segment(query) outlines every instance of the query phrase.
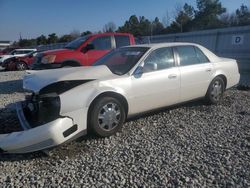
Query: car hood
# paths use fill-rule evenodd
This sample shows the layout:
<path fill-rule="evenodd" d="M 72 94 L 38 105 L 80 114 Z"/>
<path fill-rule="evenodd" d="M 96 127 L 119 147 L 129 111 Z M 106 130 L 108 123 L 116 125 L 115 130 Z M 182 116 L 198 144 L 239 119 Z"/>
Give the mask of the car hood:
<path fill-rule="evenodd" d="M 37 71 L 32 70 L 28 71 L 27 70 L 23 80 L 23 88 L 30 91 L 37 93 L 44 87 L 50 84 L 55 83 L 60 81 L 79 80 L 92 80 L 101 79 L 106 77 L 115 76 L 109 69 L 106 65 L 101 65 L 99 66 L 80 67 L 66 68 L 56 69 Z"/>
<path fill-rule="evenodd" d="M 57 49 L 53 50 L 50 50 L 42 52 L 44 55 L 58 55 L 67 53 L 71 53 L 75 51 L 74 50 L 66 49 Z"/>

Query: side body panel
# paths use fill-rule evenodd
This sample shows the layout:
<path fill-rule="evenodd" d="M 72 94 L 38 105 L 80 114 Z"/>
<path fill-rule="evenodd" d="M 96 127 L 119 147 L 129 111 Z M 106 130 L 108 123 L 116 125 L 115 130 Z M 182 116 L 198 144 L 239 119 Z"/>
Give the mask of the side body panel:
<path fill-rule="evenodd" d="M 172 105 L 179 102 L 180 92 L 180 73 L 178 67 L 171 68 L 148 73 L 144 73 L 139 77 L 135 76 L 131 76 L 131 86 L 128 98 L 130 104 L 129 113 L 134 114 L 170 105 Z"/>
<path fill-rule="evenodd" d="M 212 79 L 212 76 L 214 72 L 213 63 L 203 63 L 205 64 L 192 65 L 180 67 L 181 81 L 181 100 L 179 101 L 183 102 L 197 98 L 205 96 L 210 83 Z"/>

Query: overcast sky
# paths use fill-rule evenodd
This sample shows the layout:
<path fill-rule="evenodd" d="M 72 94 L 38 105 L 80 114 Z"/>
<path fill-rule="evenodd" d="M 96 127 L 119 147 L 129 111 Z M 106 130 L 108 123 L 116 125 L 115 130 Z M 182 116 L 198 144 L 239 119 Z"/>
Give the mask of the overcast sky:
<path fill-rule="evenodd" d="M 9 40 L 13 41 L 19 39 L 19 34 L 20 32 L 23 38 L 35 38 L 43 34 L 47 35 L 54 32 L 59 36 L 70 33 L 74 30 L 77 30 L 81 32 L 88 30 L 95 32 L 102 30 L 105 24 L 111 21 L 115 23 L 117 27 L 123 25 L 126 20 L 132 15 L 143 16 L 151 20 L 158 16 L 161 21 L 168 11 L 170 17 L 172 17 L 176 6 L 183 6 L 185 2 L 195 7 L 196 9 L 196 0 L 175 0 L 177 1 L 169 0 L 92 0 L 90 1 L 80 0 L 6 0 L 0 0 L 0 40 Z M 250 0 L 221 0 L 224 7 L 226 7 L 229 12 L 233 12 L 243 4 L 247 5 L 250 9 Z"/>

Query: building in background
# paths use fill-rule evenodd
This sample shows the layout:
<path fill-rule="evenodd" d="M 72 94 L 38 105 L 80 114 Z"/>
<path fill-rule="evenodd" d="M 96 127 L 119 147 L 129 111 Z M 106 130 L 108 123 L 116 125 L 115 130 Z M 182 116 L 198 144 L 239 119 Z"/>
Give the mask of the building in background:
<path fill-rule="evenodd" d="M 11 46 L 11 41 L 0 41 L 0 50 L 2 50 Z"/>

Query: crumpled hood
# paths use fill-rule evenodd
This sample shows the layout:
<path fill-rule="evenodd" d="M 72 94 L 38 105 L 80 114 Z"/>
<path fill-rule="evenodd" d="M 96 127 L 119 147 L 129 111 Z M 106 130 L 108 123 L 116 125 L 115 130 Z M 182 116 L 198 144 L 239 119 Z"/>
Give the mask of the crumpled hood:
<path fill-rule="evenodd" d="M 99 79 L 114 75 L 109 69 L 107 66 L 103 65 L 99 66 L 79 67 L 68 68 L 54 69 L 49 70 L 33 71 L 35 70 L 26 71 L 26 73 L 23 80 L 23 88 L 30 91 L 37 93 L 44 87 L 48 85 L 59 81 L 80 80 L 92 80 Z"/>

